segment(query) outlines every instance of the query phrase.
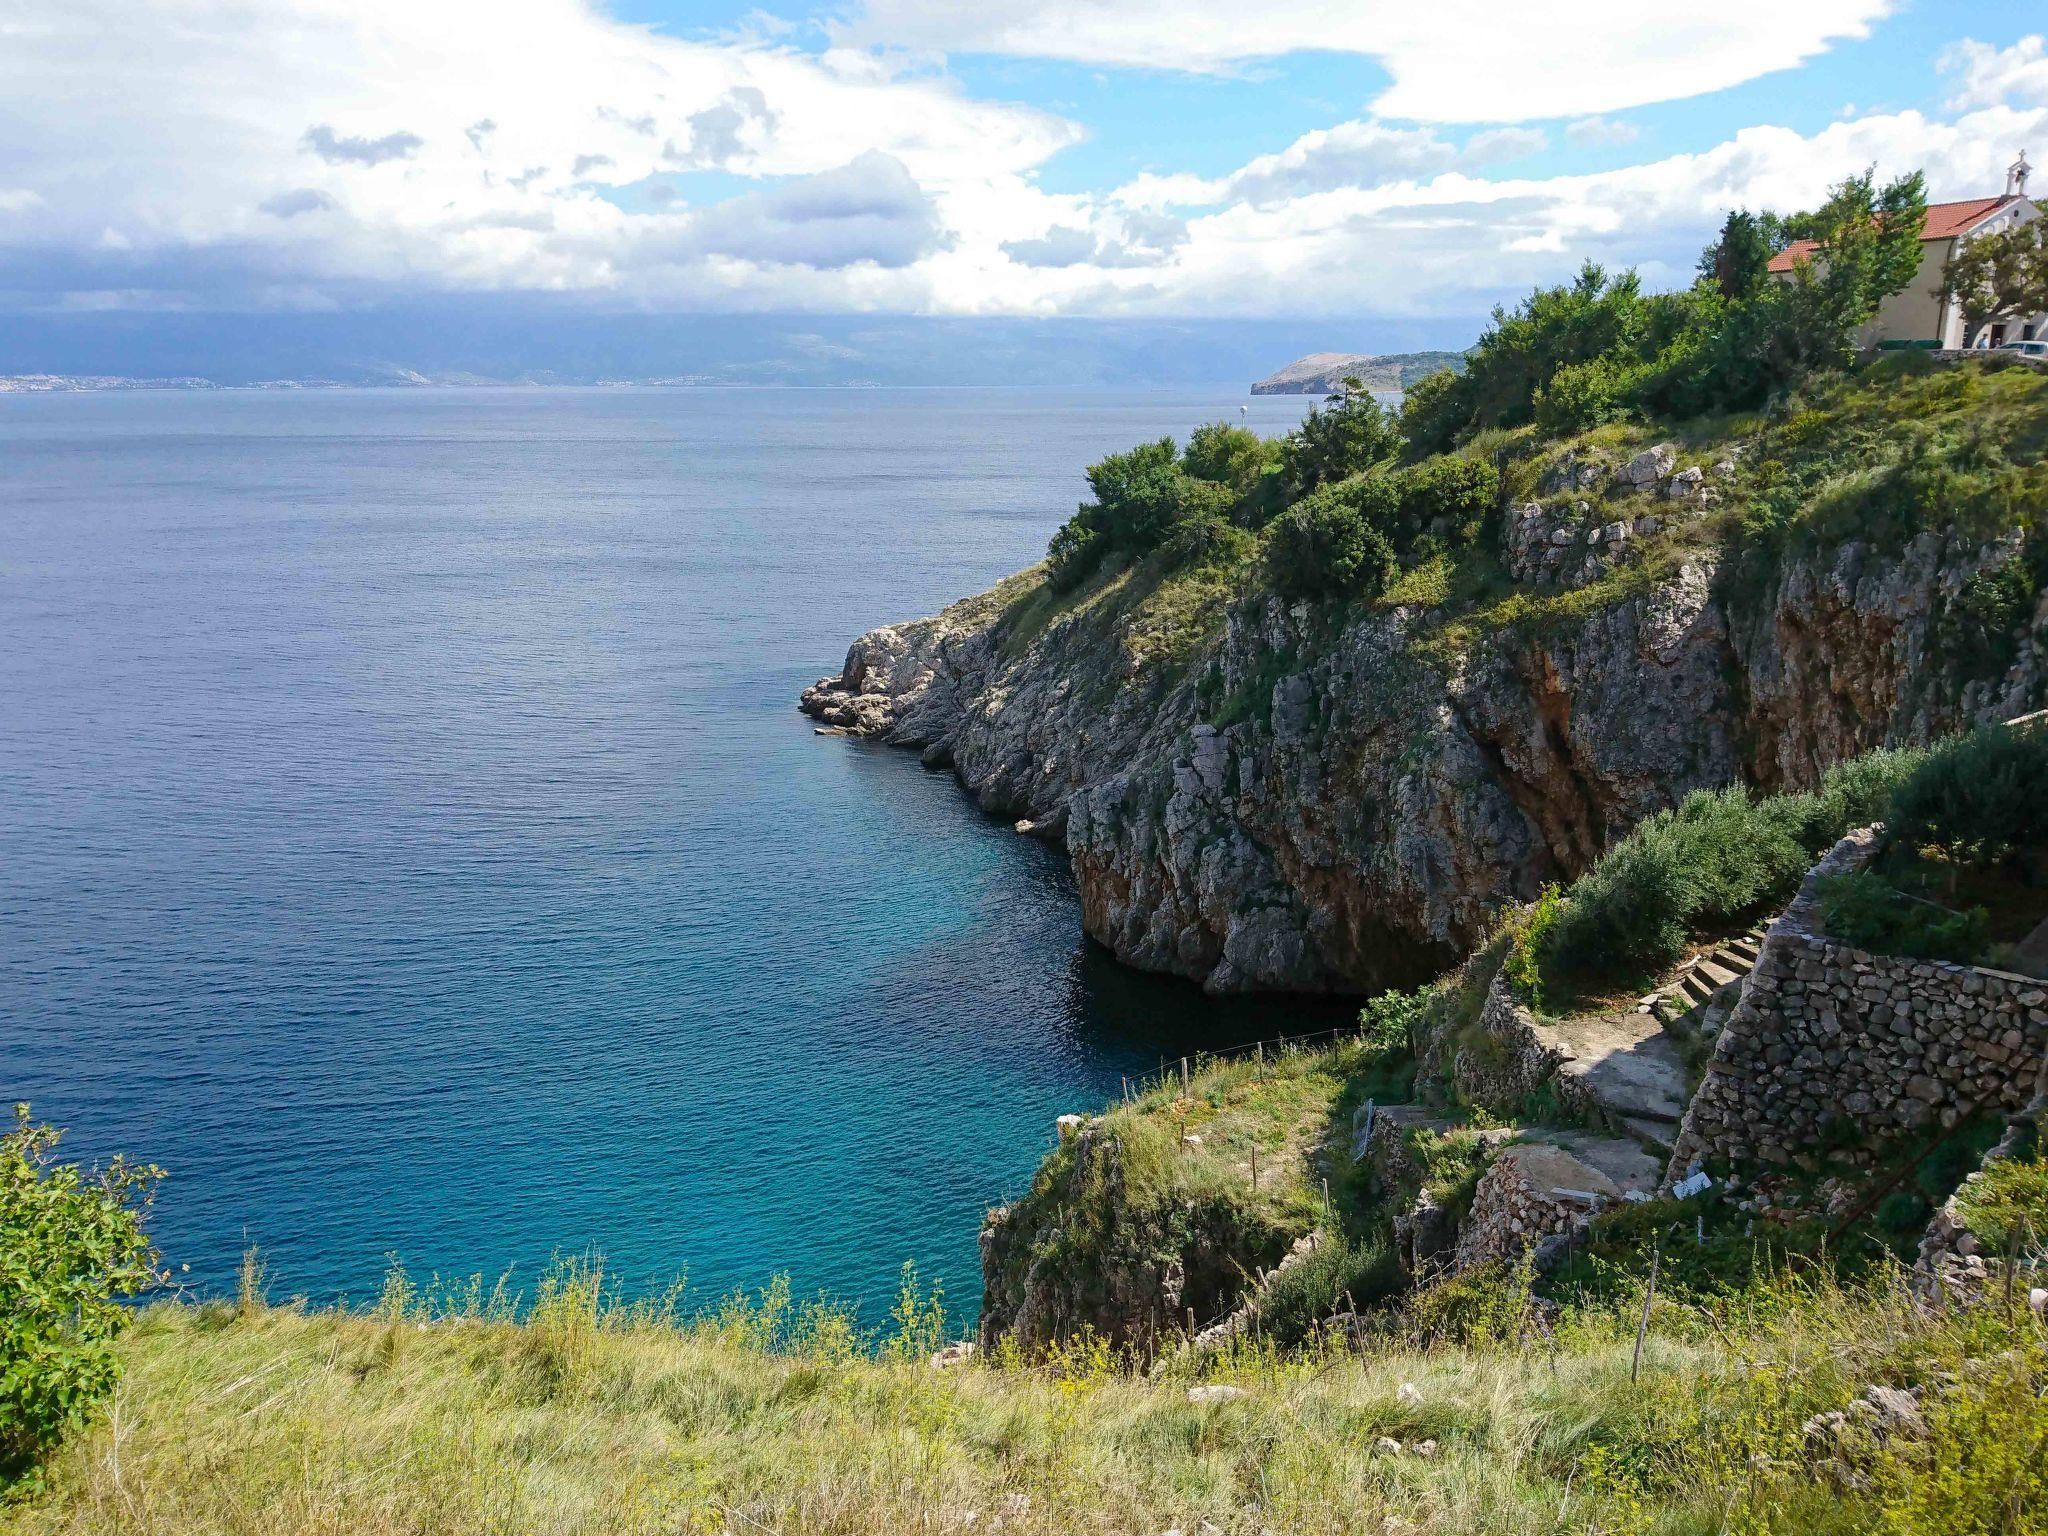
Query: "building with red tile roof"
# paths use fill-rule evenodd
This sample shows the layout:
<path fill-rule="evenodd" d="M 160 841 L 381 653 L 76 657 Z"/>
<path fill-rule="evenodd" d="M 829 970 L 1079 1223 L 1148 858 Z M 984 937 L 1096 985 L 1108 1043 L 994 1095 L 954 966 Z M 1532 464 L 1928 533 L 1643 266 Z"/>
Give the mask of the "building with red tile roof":
<path fill-rule="evenodd" d="M 2039 218 L 2039 208 L 2024 194 L 2029 167 L 2023 152 L 2009 171 L 2004 194 L 1929 205 L 1921 234 L 1922 256 L 1919 270 L 1905 289 L 1886 300 L 1861 336 L 1865 345 L 1958 348 L 1974 345 L 2000 346 L 2007 341 L 2048 336 L 2048 316 L 2014 317 L 1991 322 L 1976 336 L 1965 335 L 1966 323 L 1957 304 L 1941 294 L 1946 264 L 1963 242 Z M 1816 241 L 1802 240 L 1792 243 L 1772 257 L 1767 270 L 1787 278 L 1803 264 L 1824 258 Z"/>

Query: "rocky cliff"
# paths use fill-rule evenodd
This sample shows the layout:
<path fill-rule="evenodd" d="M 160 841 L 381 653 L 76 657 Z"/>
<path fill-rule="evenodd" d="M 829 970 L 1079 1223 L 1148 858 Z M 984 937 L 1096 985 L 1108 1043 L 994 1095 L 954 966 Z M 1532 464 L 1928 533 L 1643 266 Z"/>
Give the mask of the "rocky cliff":
<path fill-rule="evenodd" d="M 1522 496 L 1503 509 L 1481 597 L 1287 606 L 1245 573 L 1231 586 L 1189 593 L 1140 565 L 1059 598 L 1033 573 L 931 619 L 876 630 L 854 642 L 841 673 L 806 691 L 802 707 L 831 727 L 921 749 L 930 765 L 948 765 L 988 811 L 1065 841 L 1089 933 L 1132 965 L 1194 977 L 1211 989 L 1364 989 L 1423 980 L 1457 962 L 1501 907 L 1575 874 L 1640 819 L 1700 786 L 1807 787 L 1825 765 L 1875 745 L 1921 740 L 1965 722 L 2014 715 L 2047 703 L 2048 599 L 1985 605 L 1985 584 L 2019 565 L 2020 534 L 1980 536 L 1937 526 L 1888 537 L 1856 530 L 1745 545 L 1733 513 L 1748 484 L 1742 447 L 1620 446 L 1555 453 L 1521 473 Z"/>

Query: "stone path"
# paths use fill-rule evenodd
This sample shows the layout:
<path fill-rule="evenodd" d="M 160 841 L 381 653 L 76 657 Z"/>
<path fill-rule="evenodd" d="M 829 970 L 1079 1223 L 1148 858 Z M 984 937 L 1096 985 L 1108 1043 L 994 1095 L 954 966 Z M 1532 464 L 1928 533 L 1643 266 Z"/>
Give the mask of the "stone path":
<path fill-rule="evenodd" d="M 1645 998 L 1632 1010 L 1537 1024 L 1538 1037 L 1565 1059 L 1557 1072 L 1568 1095 L 1598 1104 L 1602 1119 L 1655 1152 L 1668 1154 L 1692 1091 L 1686 1056 L 1703 1057 L 1710 1049 L 1759 954 L 1759 936 L 1754 932 L 1722 943 L 1689 963 L 1669 982 Z"/>

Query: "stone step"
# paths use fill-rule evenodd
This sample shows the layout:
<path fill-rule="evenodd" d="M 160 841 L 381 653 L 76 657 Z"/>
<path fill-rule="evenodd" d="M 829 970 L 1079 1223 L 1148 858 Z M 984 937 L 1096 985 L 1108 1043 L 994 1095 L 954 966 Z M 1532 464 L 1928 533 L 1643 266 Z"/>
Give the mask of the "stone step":
<path fill-rule="evenodd" d="M 1682 999 L 1688 1009 L 1703 1003 L 1711 997 L 1716 987 L 1700 974 L 1697 969 L 1688 972 L 1679 985 L 1675 995 Z"/>
<path fill-rule="evenodd" d="M 1632 1116 L 1675 1122 L 1683 1113 L 1686 1095 L 1685 1072 L 1677 1046 L 1660 1019 L 1650 1014 L 1633 1012 L 1585 1017 L 1537 1026 L 1539 1036 L 1564 1059 L 1558 1076 L 1599 1105 L 1611 1122 L 1620 1123 Z"/>
<path fill-rule="evenodd" d="M 1700 960 L 1694 968 L 1693 975 L 1705 978 L 1715 989 L 1737 980 L 1747 972 L 1747 967 L 1731 968 L 1720 961 L 1718 955 L 1711 955 Z"/>
<path fill-rule="evenodd" d="M 1669 1157 L 1675 1143 L 1677 1123 L 1638 1116 L 1624 1117 L 1623 1124 L 1630 1135 L 1645 1148 L 1662 1157 Z"/>

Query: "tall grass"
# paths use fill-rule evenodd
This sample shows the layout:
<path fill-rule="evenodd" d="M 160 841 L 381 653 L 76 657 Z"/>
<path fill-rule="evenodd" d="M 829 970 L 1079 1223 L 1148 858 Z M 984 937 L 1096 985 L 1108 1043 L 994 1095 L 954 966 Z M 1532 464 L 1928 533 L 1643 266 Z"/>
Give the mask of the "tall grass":
<path fill-rule="evenodd" d="M 1891 1288 L 1862 1291 L 1791 1277 L 1716 1311 L 1659 1301 L 1640 1382 L 1629 1380 L 1638 1295 L 1567 1313 L 1542 1328 L 1470 1328 L 1466 1345 L 1389 1332 L 1357 1355 L 1339 1341 L 1289 1353 L 1249 1340 L 1200 1368 L 1246 1394 L 1216 1405 L 1188 1401 L 1188 1376 L 1131 1377 L 1109 1351 L 1078 1344 L 1042 1365 L 935 1370 L 921 1359 L 850 1352 L 833 1313 L 808 1314 L 775 1288 L 680 1321 L 654 1303 L 616 1303 L 598 1268 L 568 1269 L 524 1323 L 493 1316 L 486 1296 L 428 1312 L 424 1285 L 397 1316 L 222 1304 L 148 1309 L 122 1345 L 127 1374 L 109 1417 L 54 1464 L 48 1492 L 0 1516 L 7 1533 L 460 1536 L 488 1532 L 1149 1533 L 1166 1531 L 1391 1532 L 2038 1530 L 2044 1513 L 2042 1460 L 2048 1345 L 2026 1309 L 1927 1314 Z M 1820 1455 L 1802 1437 L 1803 1422 L 1880 1382 L 1923 1389 L 1929 1440 Z"/>

